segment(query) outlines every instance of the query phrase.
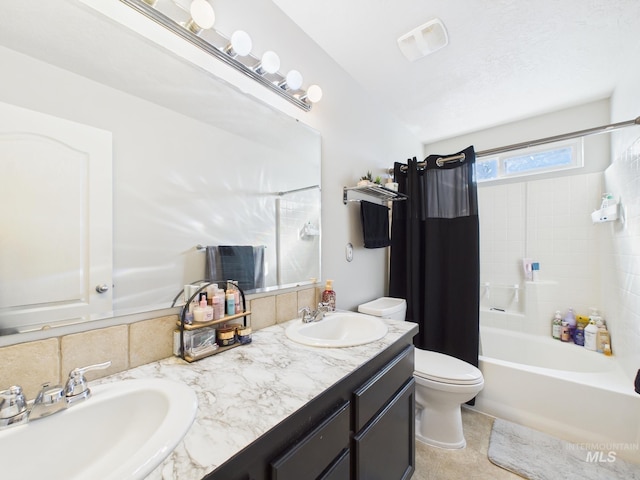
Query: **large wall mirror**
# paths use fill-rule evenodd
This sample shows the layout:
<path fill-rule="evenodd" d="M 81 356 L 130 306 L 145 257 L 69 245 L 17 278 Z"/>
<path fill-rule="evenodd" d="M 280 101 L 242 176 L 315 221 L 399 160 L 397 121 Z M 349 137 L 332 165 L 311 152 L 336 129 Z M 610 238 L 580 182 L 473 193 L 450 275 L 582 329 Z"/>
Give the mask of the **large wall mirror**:
<path fill-rule="evenodd" d="M 265 288 L 303 284 L 320 277 L 320 136 L 316 131 L 244 94 L 76 1 L 48 2 L 4 2 L 0 8 L 0 62 L 4 65 L 0 101 L 5 108 L 0 138 L 0 166 L 6 185 L 46 184 L 46 189 L 2 188 L 2 204 L 12 206 L 0 211 L 3 232 L 0 236 L 0 284 L 13 286 L 0 292 L 0 334 L 9 334 L 58 324 L 165 309 L 185 284 L 205 277 L 205 250 L 197 246 L 239 245 L 265 247 Z M 80 303 L 88 303 L 97 293 L 109 306 L 74 313 L 69 319 L 50 312 L 60 310 L 60 301 L 36 293 L 49 289 L 9 273 L 35 272 L 44 265 L 47 279 L 60 283 L 67 273 L 52 267 L 51 258 L 66 256 L 56 245 L 55 226 L 69 222 L 61 213 L 100 227 L 94 237 L 82 230 L 66 229 L 67 239 L 82 237 L 69 251 L 77 266 L 73 293 L 64 293 Z M 16 135 L 22 139 L 36 135 L 62 145 L 80 159 L 80 174 L 65 175 L 59 167 L 36 163 L 29 166 L 18 158 L 31 158 L 32 149 L 15 148 Z M 51 122 L 71 128 L 84 146 L 94 133 L 107 146 L 111 168 L 101 176 L 111 188 L 106 193 L 97 188 L 98 197 L 87 201 L 93 183 L 87 179 L 90 164 L 104 158 L 104 149 L 85 163 L 85 147 L 49 134 Z M 25 242 L 6 234 L 19 218 L 32 217 L 28 212 L 37 210 L 48 221 L 35 237 Z M 104 281 L 84 271 L 95 248 L 109 246 L 111 268 Z M 111 211 L 92 218 L 101 203 L 112 205 Z M 42 122 L 44 130 L 35 133 L 25 131 Z M 101 294 L 95 288 L 105 284 L 110 288 Z M 30 298 L 27 307 L 15 298 Z M 22 125 L 11 120 L 25 115 Z M 78 208 L 77 198 L 88 203 Z M 63 178 L 71 183 L 61 188 Z M 113 218 L 105 227 L 104 218 Z M 40 157 L 53 158 L 48 152 Z M 23 157 L 13 155 L 18 149 Z"/>

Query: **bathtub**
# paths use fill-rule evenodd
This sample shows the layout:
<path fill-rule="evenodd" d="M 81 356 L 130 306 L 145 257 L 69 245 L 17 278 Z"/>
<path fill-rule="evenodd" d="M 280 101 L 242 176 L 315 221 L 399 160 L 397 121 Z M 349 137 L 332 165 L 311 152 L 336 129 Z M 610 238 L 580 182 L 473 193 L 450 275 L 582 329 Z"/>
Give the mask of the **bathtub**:
<path fill-rule="evenodd" d="M 608 357 L 573 344 L 561 342 L 548 336 L 528 334 L 495 327 L 481 326 L 479 367 L 483 374 L 485 382 L 484 388 L 476 398 L 474 409 L 484 413 L 536 429 L 573 443 L 601 446 L 617 452 L 617 456 L 640 463 L 640 396 L 633 391 L 633 382 L 624 373 L 614 357 Z"/>

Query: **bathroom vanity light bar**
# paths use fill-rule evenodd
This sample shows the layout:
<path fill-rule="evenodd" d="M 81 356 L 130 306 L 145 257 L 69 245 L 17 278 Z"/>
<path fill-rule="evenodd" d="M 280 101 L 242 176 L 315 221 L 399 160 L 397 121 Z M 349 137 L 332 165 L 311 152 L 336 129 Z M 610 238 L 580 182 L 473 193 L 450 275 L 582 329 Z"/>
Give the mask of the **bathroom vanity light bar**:
<path fill-rule="evenodd" d="M 235 52 L 227 46 L 220 49 L 198 36 L 199 30 L 188 27 L 194 22 L 190 21 L 184 26 L 154 8 L 156 2 L 152 0 L 119 0 L 124 4 L 130 7 L 195 46 L 264 86 L 281 97 L 305 111 L 310 111 L 313 101 L 318 101 L 321 96 L 321 89 L 315 85 L 310 86 L 307 91 L 300 89 L 293 90 L 287 87 L 288 76 L 283 76 L 276 72 L 267 71 L 271 77 L 277 76 L 277 80 L 273 81 L 266 77 L 261 61 L 250 54 L 245 56 L 256 61 L 253 69 L 235 58 Z M 212 29 L 220 38 L 226 38 L 223 34 Z"/>

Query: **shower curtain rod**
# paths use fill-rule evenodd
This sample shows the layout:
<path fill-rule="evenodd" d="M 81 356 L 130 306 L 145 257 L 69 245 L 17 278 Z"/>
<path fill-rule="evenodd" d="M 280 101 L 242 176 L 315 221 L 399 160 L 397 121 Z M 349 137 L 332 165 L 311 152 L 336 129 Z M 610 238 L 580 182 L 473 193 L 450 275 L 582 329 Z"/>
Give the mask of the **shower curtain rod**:
<path fill-rule="evenodd" d="M 630 120 L 606 125 L 544 138 L 528 141 L 476 152 L 476 157 L 484 157 L 535 146 L 581 137 L 604 133 L 608 133 L 618 129 L 640 125 L 640 116 Z M 464 161 L 465 157 L 464 154 L 459 154 L 448 157 L 438 158 L 436 162 L 438 166 L 442 166 L 444 163 L 456 161 Z M 426 161 L 418 162 L 418 167 L 425 167 Z M 392 175 L 394 169 L 391 168 L 387 171 Z M 401 168 L 404 172 L 407 167 L 403 165 Z"/>

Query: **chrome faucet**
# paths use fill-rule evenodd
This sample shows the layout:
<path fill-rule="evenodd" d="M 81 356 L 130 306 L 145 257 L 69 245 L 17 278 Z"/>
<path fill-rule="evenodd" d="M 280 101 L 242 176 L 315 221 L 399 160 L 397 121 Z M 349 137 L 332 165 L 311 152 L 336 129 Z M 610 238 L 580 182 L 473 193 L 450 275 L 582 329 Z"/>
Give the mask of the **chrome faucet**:
<path fill-rule="evenodd" d="M 64 388 L 60 385 L 51 386 L 49 383 L 45 383 L 34 401 L 29 414 L 29 420 L 33 420 L 47 416 L 67 408 L 67 403 L 65 400 Z"/>
<path fill-rule="evenodd" d="M 0 430 L 10 426 L 19 425 L 30 421 L 45 417 L 67 408 L 75 403 L 89 398 L 91 393 L 84 375 L 86 371 L 108 368 L 111 364 L 111 360 L 103 363 L 74 369 L 70 372 L 65 387 L 58 385 L 51 386 L 49 383 L 45 383 L 30 408 L 20 386 L 15 385 L 6 390 L 0 392 Z"/>
<path fill-rule="evenodd" d="M 80 368 L 73 369 L 69 374 L 64 390 L 68 404 L 72 404 L 89 398 L 91 393 L 87 385 L 87 381 L 84 374 L 88 371 L 108 368 L 111 364 L 111 360 L 103 363 Z"/>
<path fill-rule="evenodd" d="M 323 319 L 325 314 L 331 311 L 329 304 L 323 303 L 319 303 L 317 309 L 313 313 L 309 307 L 304 307 L 300 309 L 298 313 L 302 315 L 301 319 L 303 323 L 309 323 L 318 321 Z"/>
<path fill-rule="evenodd" d="M 15 425 L 19 425 L 28 421 L 29 413 L 27 406 L 27 402 L 20 386 L 15 385 L 6 390 L 0 391 L 0 429 Z"/>

